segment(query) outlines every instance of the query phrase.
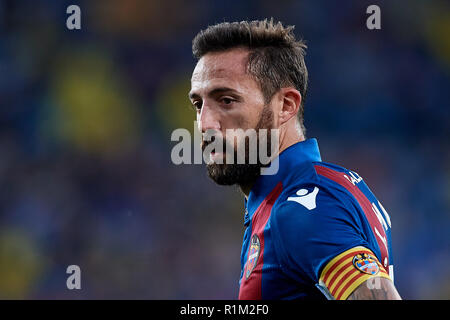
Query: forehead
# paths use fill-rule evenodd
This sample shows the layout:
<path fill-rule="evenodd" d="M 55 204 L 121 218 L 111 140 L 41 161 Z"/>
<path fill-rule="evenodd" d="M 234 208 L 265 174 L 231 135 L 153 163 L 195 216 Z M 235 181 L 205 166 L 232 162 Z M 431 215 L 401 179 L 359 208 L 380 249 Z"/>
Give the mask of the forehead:
<path fill-rule="evenodd" d="M 222 85 L 242 87 L 254 86 L 256 83 L 250 75 L 246 71 L 247 68 L 248 50 L 239 48 L 227 51 L 210 53 L 203 56 L 198 62 L 193 72 L 191 80 L 192 89 L 200 90 L 217 85 Z"/>

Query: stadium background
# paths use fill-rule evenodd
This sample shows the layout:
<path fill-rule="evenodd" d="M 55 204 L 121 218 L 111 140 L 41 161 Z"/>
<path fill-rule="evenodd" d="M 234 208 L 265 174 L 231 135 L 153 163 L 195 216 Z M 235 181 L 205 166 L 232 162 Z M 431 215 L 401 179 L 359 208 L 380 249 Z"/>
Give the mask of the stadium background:
<path fill-rule="evenodd" d="M 243 199 L 234 187 L 218 187 L 207 178 L 203 165 L 172 165 L 170 133 L 176 128 L 193 129 L 194 116 L 187 98 L 194 61 L 191 52 L 191 40 L 199 30 L 218 22 L 271 17 L 296 26 L 296 35 L 306 39 L 309 47 L 306 62 L 311 76 L 305 116 L 308 137 L 318 137 L 323 159 L 358 171 L 391 215 L 395 261 L 395 282 L 402 297 L 410 299 L 450 299 L 450 138 L 450 5 L 448 1 L 341 1 L 338 6 L 333 1 L 208 1 L 118 1 L 0 1 L 0 298 L 39 299 L 233 299 L 237 297 L 240 252 L 243 233 Z M 366 7 L 376 3 L 381 7 L 382 30 L 370 31 L 365 27 Z M 82 13 L 82 30 L 73 32 L 66 28 L 66 7 L 78 3 Z M 82 271 L 81 290 L 66 289 L 66 267 L 72 264 L 80 265 Z"/>

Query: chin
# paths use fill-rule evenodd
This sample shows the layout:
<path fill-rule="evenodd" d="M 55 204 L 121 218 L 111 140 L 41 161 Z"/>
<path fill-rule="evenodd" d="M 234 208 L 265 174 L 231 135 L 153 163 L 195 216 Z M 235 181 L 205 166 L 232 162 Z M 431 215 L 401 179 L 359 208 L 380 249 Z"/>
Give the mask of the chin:
<path fill-rule="evenodd" d="M 230 165 L 224 164 L 213 164 L 215 163 L 207 165 L 207 171 L 208 175 L 213 181 L 219 185 L 246 185 L 254 182 L 260 175 L 261 170 L 261 166 L 256 164 L 234 164 Z"/>

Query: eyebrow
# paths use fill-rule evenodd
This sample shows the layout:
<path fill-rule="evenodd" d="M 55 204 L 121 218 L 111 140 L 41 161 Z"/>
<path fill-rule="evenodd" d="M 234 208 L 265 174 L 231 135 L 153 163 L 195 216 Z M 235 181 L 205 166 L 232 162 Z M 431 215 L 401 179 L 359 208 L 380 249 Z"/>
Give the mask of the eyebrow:
<path fill-rule="evenodd" d="M 218 87 L 208 92 L 208 96 L 210 96 L 211 97 L 221 93 L 229 92 L 237 94 L 239 94 L 239 92 L 234 89 L 227 87 Z M 188 95 L 191 100 L 196 98 L 200 98 L 200 95 L 196 94 L 198 93 L 190 92 L 189 95 Z"/>

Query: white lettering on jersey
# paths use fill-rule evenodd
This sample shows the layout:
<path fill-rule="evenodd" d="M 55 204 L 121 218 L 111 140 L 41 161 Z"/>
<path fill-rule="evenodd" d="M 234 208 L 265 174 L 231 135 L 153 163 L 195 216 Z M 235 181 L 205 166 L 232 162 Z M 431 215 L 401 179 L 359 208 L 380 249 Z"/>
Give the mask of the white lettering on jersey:
<path fill-rule="evenodd" d="M 290 201 L 294 201 L 302 205 L 308 209 L 309 210 L 316 208 L 316 197 L 319 191 L 319 187 L 314 187 L 313 191 L 309 193 L 307 189 L 301 189 L 296 192 L 297 196 L 291 197 L 290 197 L 286 200 Z"/>
<path fill-rule="evenodd" d="M 386 252 L 388 252 L 387 241 L 385 237 L 381 235 L 377 228 L 375 226 L 374 228 L 375 234 L 380 238 L 384 245 L 386 249 Z M 384 267 L 387 267 L 387 259 L 385 259 L 384 263 Z"/>
<path fill-rule="evenodd" d="M 391 228 L 391 222 L 389 214 L 387 212 L 380 202 L 378 200 L 378 203 L 380 207 L 381 208 L 383 213 L 390 228 Z"/>
<path fill-rule="evenodd" d="M 386 232 L 388 229 L 385 219 L 384 219 L 382 214 L 380 212 L 378 208 L 375 204 L 376 203 L 372 203 L 372 208 L 380 223 L 384 228 Z"/>
<path fill-rule="evenodd" d="M 389 265 L 389 275 L 392 281 L 394 282 L 394 267 L 393 265 Z"/>
<path fill-rule="evenodd" d="M 350 171 L 349 172 L 350 178 L 345 174 L 344 173 L 344 177 L 348 180 L 354 185 L 362 181 L 362 177 L 357 174 L 356 172 Z"/>

